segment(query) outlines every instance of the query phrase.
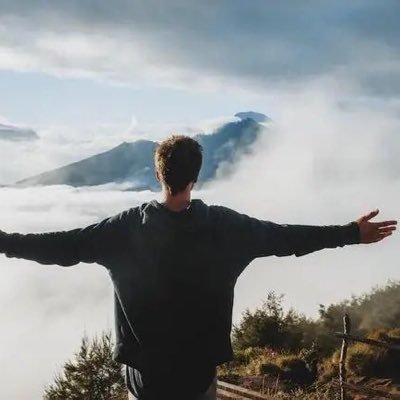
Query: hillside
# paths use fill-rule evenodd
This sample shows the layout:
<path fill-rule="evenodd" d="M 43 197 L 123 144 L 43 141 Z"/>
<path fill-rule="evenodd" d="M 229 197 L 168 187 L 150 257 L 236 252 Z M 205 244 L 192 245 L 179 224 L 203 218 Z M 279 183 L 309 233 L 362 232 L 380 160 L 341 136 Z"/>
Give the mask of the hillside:
<path fill-rule="evenodd" d="M 400 301 L 400 282 L 396 281 L 381 287 L 377 287 L 364 294 L 327 306 L 320 306 L 320 315 L 318 319 L 310 319 L 292 309 L 285 311 L 282 305 L 283 296 L 270 292 L 261 307 L 252 311 L 248 310 L 243 313 L 240 323 L 234 326 L 232 340 L 235 356 L 235 360 L 219 367 L 219 378 L 225 381 L 273 395 L 270 399 L 337 399 L 338 391 L 339 361 L 342 341 L 336 337 L 335 332 L 343 332 L 343 315 L 349 313 L 351 320 L 351 334 L 355 337 L 366 339 L 370 342 L 350 341 L 347 351 L 346 363 L 348 390 L 352 394 L 351 398 L 362 400 L 367 399 L 400 398 L 400 350 L 400 326 L 398 316 Z M 389 347 L 381 346 L 385 342 Z"/>

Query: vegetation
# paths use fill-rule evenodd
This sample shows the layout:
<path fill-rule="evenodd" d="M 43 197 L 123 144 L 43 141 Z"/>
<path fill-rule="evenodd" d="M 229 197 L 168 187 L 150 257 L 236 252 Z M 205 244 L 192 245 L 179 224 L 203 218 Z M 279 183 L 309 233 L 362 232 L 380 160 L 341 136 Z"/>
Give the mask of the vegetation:
<path fill-rule="evenodd" d="M 296 398 L 295 393 L 301 393 L 302 398 L 312 398 L 318 392 L 318 398 L 325 398 L 332 390 L 332 379 L 338 378 L 339 348 L 340 342 L 333 333 L 343 331 L 343 316 L 347 311 L 352 317 L 352 333 L 373 339 L 400 344 L 400 282 L 390 282 L 384 287 L 375 288 L 371 292 L 327 307 L 320 305 L 318 320 L 310 319 L 292 309 L 285 312 L 282 304 L 283 296 L 269 293 L 265 302 L 254 311 L 245 310 L 239 324 L 234 327 L 232 340 L 235 356 L 234 361 L 219 368 L 220 377 L 242 385 L 249 376 L 268 376 L 280 382 L 275 393 L 281 393 L 280 398 L 284 398 L 282 393 L 291 393 L 292 398 Z M 357 343 L 348 346 L 347 369 L 349 377 L 380 378 L 387 378 L 400 384 L 400 352 L 372 347 L 365 344 Z"/>
<path fill-rule="evenodd" d="M 347 357 L 347 366 L 348 373 L 352 376 L 362 376 L 368 378 L 388 378 L 397 383 L 400 383 L 400 353 L 399 351 L 370 346 L 362 343 L 357 343 L 349 346 Z M 372 339 L 394 344 L 400 344 L 400 329 L 381 329 L 373 330 L 365 337 Z M 337 350 L 331 357 L 324 360 L 321 366 L 321 371 L 320 381 L 327 381 L 338 374 L 339 351 Z"/>
<path fill-rule="evenodd" d="M 49 385 L 45 390 L 44 397 L 47 400 L 127 400 L 127 392 L 123 376 L 121 370 L 121 365 L 112 360 L 112 342 L 110 333 L 103 333 L 101 337 L 90 340 L 85 336 L 82 340 L 79 352 L 76 353 L 74 359 L 66 362 L 63 368 L 63 372 L 56 377 L 53 384 Z"/>
<path fill-rule="evenodd" d="M 270 292 L 261 306 L 253 311 L 245 310 L 241 320 L 233 329 L 232 342 L 235 356 L 233 361 L 217 368 L 220 379 L 267 393 L 277 399 L 334 399 L 337 389 L 332 381 L 338 377 L 339 347 L 341 342 L 335 338 L 334 333 L 343 330 L 342 319 L 346 312 L 350 314 L 352 321 L 352 333 L 373 339 L 391 343 L 400 344 L 400 282 L 389 282 L 385 287 L 375 288 L 370 293 L 334 304 L 327 307 L 320 305 L 318 319 L 310 319 L 292 309 L 285 311 L 283 307 L 283 296 Z M 45 399 L 49 400 L 126 399 L 126 389 L 119 365 L 112 360 L 112 350 L 111 335 L 107 333 L 91 341 L 84 337 L 80 349 L 72 361 L 65 363 L 62 374 L 56 377 L 54 382 L 45 389 Z M 347 361 L 348 378 L 360 379 L 387 378 L 400 385 L 400 352 L 357 343 L 349 345 Z"/>
<path fill-rule="evenodd" d="M 282 305 L 283 295 L 276 295 L 273 291 L 267 295 L 267 298 L 260 308 L 256 309 L 253 313 L 246 309 L 243 315 L 239 326 L 233 326 L 233 343 L 234 349 L 238 351 L 253 347 L 267 347 L 273 350 L 288 351 L 297 351 L 312 344 L 312 340 L 313 322 L 292 309 L 285 313 Z"/>

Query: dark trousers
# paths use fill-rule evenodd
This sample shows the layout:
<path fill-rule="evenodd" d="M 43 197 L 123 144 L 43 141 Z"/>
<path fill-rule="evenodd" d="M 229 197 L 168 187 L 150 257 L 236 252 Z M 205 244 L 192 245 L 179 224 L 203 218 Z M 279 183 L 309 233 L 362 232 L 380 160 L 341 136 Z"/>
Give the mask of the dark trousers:
<path fill-rule="evenodd" d="M 162 400 L 166 399 L 183 400 L 216 400 L 216 390 L 217 380 L 215 367 L 209 368 L 202 371 L 194 370 L 190 379 L 183 372 L 180 375 L 178 371 L 170 371 L 173 373 L 163 374 L 158 377 L 154 377 L 148 378 L 135 368 L 126 366 L 125 373 L 125 379 L 127 386 L 130 400 Z"/>

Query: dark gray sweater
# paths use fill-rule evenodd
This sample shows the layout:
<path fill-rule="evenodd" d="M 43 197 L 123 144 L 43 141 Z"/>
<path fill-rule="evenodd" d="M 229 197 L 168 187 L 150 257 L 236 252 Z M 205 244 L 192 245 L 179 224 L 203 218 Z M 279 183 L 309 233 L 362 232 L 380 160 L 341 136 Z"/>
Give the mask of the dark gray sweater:
<path fill-rule="evenodd" d="M 185 365 L 190 359 L 199 364 L 217 365 L 232 359 L 232 351 L 230 339 L 234 288 L 237 279 L 246 266 L 257 257 L 276 256 L 300 256 L 325 248 L 332 248 L 360 242 L 358 224 L 354 222 L 344 225 L 315 226 L 299 225 L 282 225 L 254 218 L 222 206 L 206 205 L 201 199 L 193 199 L 189 208 L 180 212 L 171 211 L 155 200 L 129 209 L 95 224 L 74 230 L 36 234 L 25 234 L 0 232 L 0 251 L 11 257 L 23 258 L 45 264 L 57 264 L 63 266 L 72 266 L 80 262 L 101 264 L 106 267 L 114 284 L 116 344 L 114 356 L 117 361 L 144 371 L 169 369 L 173 365 Z"/>

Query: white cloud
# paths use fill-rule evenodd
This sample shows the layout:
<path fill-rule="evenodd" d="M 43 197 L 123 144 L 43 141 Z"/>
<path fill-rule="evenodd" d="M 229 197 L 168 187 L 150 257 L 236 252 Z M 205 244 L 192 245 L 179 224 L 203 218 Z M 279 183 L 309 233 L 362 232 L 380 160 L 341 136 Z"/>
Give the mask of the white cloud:
<path fill-rule="evenodd" d="M 9 120 L 5 117 L 2 115 L 0 115 L 0 124 L 9 125 L 11 124 Z"/>
<path fill-rule="evenodd" d="M 341 0 L 330 4 L 311 1 L 300 8 L 289 1 L 268 4 L 263 1 L 244 2 L 230 1 L 200 3 L 192 1 L 184 2 L 176 0 L 164 4 L 158 0 L 143 2 L 99 1 L 96 6 L 74 0 L 69 2 L 48 2 L 39 10 L 35 2 L 25 2 L 23 7 L 10 0 L 2 0 L 0 4 L 0 68 L 21 71 L 38 71 L 65 76 L 78 76 L 118 81 L 137 85 L 146 83 L 206 90 L 226 85 L 251 88 L 256 91 L 270 90 L 277 84 L 297 84 L 299 79 L 309 81 L 317 77 L 335 74 L 340 77 L 351 77 L 369 92 L 399 93 L 400 81 L 397 68 L 400 61 L 400 50 L 398 42 L 399 27 L 395 17 L 399 10 L 399 3 L 390 0 L 384 8 L 371 0 L 351 4 Z M 392 77 L 390 84 L 382 75 Z"/>
<path fill-rule="evenodd" d="M 241 160 L 235 174 L 228 180 L 216 181 L 203 191 L 194 193 L 193 197 L 200 197 L 210 204 L 223 204 L 257 217 L 283 223 L 330 224 L 346 223 L 372 208 L 381 207 L 381 218 L 396 218 L 400 191 L 400 176 L 397 156 L 400 144 L 397 133 L 400 127 L 398 103 L 391 101 L 359 101 L 338 102 L 335 91 L 329 93 L 314 86 L 308 91 L 277 98 L 274 130 L 265 134 L 254 146 L 254 154 Z M 51 380 L 55 372 L 77 347 L 84 329 L 90 334 L 113 327 L 111 287 L 106 271 L 95 265 L 66 268 L 37 265 L 26 261 L 1 258 L 0 309 L 3 320 L 2 343 L 9 343 L 0 350 L 2 383 L 0 398 L 19 399 L 40 397 L 43 385 Z M 344 249 L 328 250 L 299 258 L 269 258 L 256 260 L 239 279 L 236 293 L 235 320 L 245 307 L 259 305 L 269 289 L 287 294 L 287 304 L 310 314 L 316 313 L 318 303 L 329 303 L 363 291 L 390 278 L 399 279 L 400 275 L 395 264 L 398 238 L 394 236 L 385 242 L 370 246 L 351 246 Z M 0 230 L 25 232 L 66 229 L 85 225 L 158 196 L 150 192 L 135 193 L 119 191 L 117 186 L 107 185 L 101 188 L 73 189 L 61 186 L 24 189 L 1 188 Z M 26 168 L 32 160 L 27 153 L 25 162 L 9 159 L 10 166 L 20 163 L 20 168 Z M 1 156 L 10 151 L 1 147 Z M 43 153 L 43 161 L 49 153 Z"/>
<path fill-rule="evenodd" d="M 8 344 L 0 350 L 2 382 L 0 398 L 18 399 L 41 398 L 43 385 L 51 381 L 57 368 L 76 350 L 83 333 L 93 334 L 107 328 L 113 329 L 112 298 L 112 289 L 106 273 L 101 267 L 93 265 L 83 265 L 73 268 L 48 267 L 20 260 L 14 260 L 1 257 L 0 314 L 5 328 L 2 332 L 2 342 Z M 0 215 L 2 229 L 11 232 L 48 231 L 84 226 L 142 202 L 152 195 L 145 192 L 137 194 L 112 190 L 97 191 L 73 189 L 64 187 L 20 189 L 1 189 L 1 201 L 3 206 Z"/>
<path fill-rule="evenodd" d="M 400 169 L 398 164 L 400 116 L 396 107 L 365 103 L 352 107 L 342 107 L 334 94 L 314 90 L 281 100 L 279 113 L 274 115 L 275 131 L 257 143 L 254 157 L 244 158 L 235 175 L 228 180 L 212 184 L 208 197 L 217 203 L 221 202 L 254 216 L 282 223 L 327 224 L 342 224 L 358 218 L 362 214 L 378 206 L 382 211 L 378 219 L 398 218 L 398 200 L 400 193 Z M 354 246 L 343 249 L 324 251 L 300 258 L 272 258 L 256 261 L 239 280 L 236 303 L 239 308 L 258 305 L 269 289 L 287 294 L 287 302 L 299 309 L 315 315 L 318 304 L 336 301 L 367 290 L 374 285 L 384 283 L 390 278 L 399 280 L 400 274 L 395 265 L 398 237 L 393 237 L 386 242 L 371 246 Z"/>

